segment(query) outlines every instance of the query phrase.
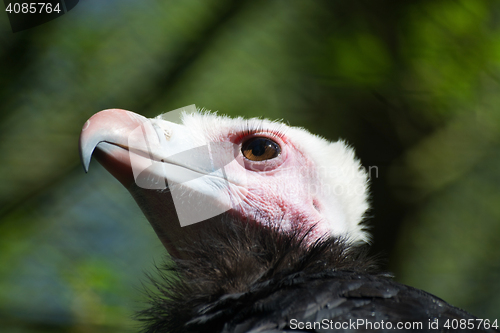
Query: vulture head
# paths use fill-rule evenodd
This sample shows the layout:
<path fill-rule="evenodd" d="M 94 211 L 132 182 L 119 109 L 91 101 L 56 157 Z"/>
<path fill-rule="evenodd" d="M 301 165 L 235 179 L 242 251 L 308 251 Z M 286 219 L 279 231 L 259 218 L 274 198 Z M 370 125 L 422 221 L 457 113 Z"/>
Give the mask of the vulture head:
<path fill-rule="evenodd" d="M 352 151 L 343 141 L 330 142 L 303 129 L 264 119 L 231 118 L 204 111 L 185 112 L 175 121 L 168 121 L 168 114 L 149 119 L 129 111 L 111 109 L 99 112 L 90 118 L 84 126 L 80 138 L 80 151 L 85 170 L 88 170 L 92 155 L 127 188 L 139 205 L 171 256 L 182 257 L 182 243 L 203 235 L 208 220 L 220 214 L 232 217 L 241 223 L 264 229 L 272 228 L 304 238 L 304 244 L 310 245 L 325 237 L 341 237 L 352 243 L 368 242 L 369 238 L 362 223 L 367 208 L 367 175 Z"/>

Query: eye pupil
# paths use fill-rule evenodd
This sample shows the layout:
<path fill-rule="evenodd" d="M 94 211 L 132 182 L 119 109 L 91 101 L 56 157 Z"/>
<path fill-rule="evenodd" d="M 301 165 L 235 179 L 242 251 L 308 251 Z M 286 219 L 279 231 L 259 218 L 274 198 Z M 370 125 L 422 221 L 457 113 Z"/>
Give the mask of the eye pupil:
<path fill-rule="evenodd" d="M 264 154 L 267 148 L 271 148 L 270 147 L 269 145 L 265 146 L 264 144 L 260 144 L 258 145 L 254 145 L 254 148 L 253 146 L 252 151 L 253 155 L 258 156 L 260 156 Z"/>
<path fill-rule="evenodd" d="M 271 159 L 277 157 L 281 153 L 281 149 L 279 145 L 275 142 L 270 139 L 266 138 L 252 138 L 244 143 L 241 150 L 244 156 L 248 159 L 254 161 L 262 161 Z"/>

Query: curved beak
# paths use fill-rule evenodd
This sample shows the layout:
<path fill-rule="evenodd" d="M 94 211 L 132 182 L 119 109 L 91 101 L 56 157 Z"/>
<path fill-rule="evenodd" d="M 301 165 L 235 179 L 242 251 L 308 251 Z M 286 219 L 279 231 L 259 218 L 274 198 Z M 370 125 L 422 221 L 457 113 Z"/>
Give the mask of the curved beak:
<path fill-rule="evenodd" d="M 197 129 L 187 128 L 185 125 L 167 121 L 162 118 L 149 119 L 132 112 L 118 109 L 112 109 L 99 112 L 90 118 L 83 127 L 79 143 L 80 155 L 84 170 L 88 171 L 92 155 L 116 178 L 127 188 L 141 208 L 163 243 L 172 254 L 176 252 L 170 244 L 186 232 L 182 227 L 206 220 L 232 209 L 244 199 L 246 193 L 244 172 L 238 179 L 230 177 L 236 173 L 230 171 L 241 168 L 235 158 L 235 145 L 229 142 L 205 142 L 196 133 Z"/>
<path fill-rule="evenodd" d="M 119 109 L 109 109 L 97 113 L 90 118 L 83 126 L 79 141 L 79 148 L 80 156 L 85 172 L 88 172 L 91 159 L 93 154 L 102 165 L 116 178 L 126 187 L 128 188 L 134 180 L 129 152 L 130 148 L 129 143 L 131 134 L 142 126 L 148 119 L 142 116 L 132 112 Z M 99 149 L 95 148 L 99 145 Z"/>

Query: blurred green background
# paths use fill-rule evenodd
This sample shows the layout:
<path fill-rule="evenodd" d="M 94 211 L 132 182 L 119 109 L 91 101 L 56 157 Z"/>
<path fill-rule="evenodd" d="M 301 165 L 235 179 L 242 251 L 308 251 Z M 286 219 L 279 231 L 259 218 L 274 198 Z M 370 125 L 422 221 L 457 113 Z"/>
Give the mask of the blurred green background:
<path fill-rule="evenodd" d="M 41 26 L 12 34 L 5 11 L 0 17 L 0 332 L 134 332 L 140 326 L 130 318 L 144 305 L 141 282 L 163 258 L 163 248 L 127 191 L 95 161 L 86 175 L 80 165 L 77 144 L 81 127 L 91 115 L 105 108 L 123 108 L 151 117 L 192 103 L 225 114 L 281 119 L 332 140 L 343 138 L 353 145 L 366 168 L 372 166 L 372 207 L 369 222 L 373 236 L 373 253 L 382 253 L 386 260 L 383 267 L 395 273 L 397 281 L 424 289 L 482 318 L 500 319 L 500 2 L 476 0 L 336 1 L 331 0 L 231 1 L 195 0 L 172 1 L 86 0 L 62 17 Z"/>

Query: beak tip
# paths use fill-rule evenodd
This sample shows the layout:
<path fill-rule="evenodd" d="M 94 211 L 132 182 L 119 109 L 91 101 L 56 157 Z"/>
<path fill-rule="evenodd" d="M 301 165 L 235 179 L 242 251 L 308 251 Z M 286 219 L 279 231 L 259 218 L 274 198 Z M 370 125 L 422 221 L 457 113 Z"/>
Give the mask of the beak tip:
<path fill-rule="evenodd" d="M 84 164 L 86 163 L 82 162 L 82 165 L 85 173 L 88 173 L 89 168 L 89 164 Z"/>
<path fill-rule="evenodd" d="M 91 160 L 92 154 L 95 148 L 96 144 L 90 143 L 82 137 L 83 135 L 80 137 L 79 146 L 79 150 L 80 160 L 82 165 L 85 172 L 86 173 L 88 173 L 89 167 Z"/>
<path fill-rule="evenodd" d="M 91 157 L 91 155 L 85 154 L 81 151 L 80 152 L 80 160 L 82 165 L 85 172 L 86 173 L 88 173 Z M 89 156 L 84 156 L 87 155 Z"/>

